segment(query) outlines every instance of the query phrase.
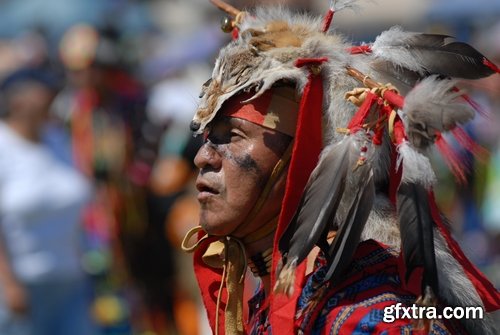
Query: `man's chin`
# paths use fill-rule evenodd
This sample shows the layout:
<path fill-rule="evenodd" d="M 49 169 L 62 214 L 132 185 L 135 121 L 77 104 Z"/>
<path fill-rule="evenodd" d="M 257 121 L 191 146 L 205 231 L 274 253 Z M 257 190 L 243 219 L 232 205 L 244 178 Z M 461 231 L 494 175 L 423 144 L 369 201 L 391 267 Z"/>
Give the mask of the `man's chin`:
<path fill-rule="evenodd" d="M 225 236 L 229 235 L 229 232 L 228 232 L 226 227 L 222 227 L 215 225 L 201 223 L 201 226 L 206 233 L 212 236 Z"/>
<path fill-rule="evenodd" d="M 200 224 L 204 231 L 208 234 L 214 236 L 226 236 L 230 234 L 234 229 L 233 225 L 227 222 L 223 222 L 219 220 L 210 220 L 202 211 L 200 219 Z"/>

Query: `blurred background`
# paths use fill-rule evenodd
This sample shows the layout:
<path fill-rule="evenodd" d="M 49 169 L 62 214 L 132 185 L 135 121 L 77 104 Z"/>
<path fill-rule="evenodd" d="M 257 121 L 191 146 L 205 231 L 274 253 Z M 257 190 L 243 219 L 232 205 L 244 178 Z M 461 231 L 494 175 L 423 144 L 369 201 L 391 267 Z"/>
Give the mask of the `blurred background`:
<path fill-rule="evenodd" d="M 120 335 L 209 334 L 192 271 L 190 256 L 180 252 L 180 242 L 185 233 L 197 223 L 198 210 L 193 183 L 195 171 L 192 161 L 200 143 L 189 134 L 188 125 L 196 106 L 200 87 L 209 77 L 218 49 L 231 39 L 220 30 L 220 21 L 224 14 L 202 0 L 0 0 L 0 334 Z M 468 163 L 467 185 L 457 185 L 445 163 L 436 155 L 433 163 L 442 181 L 436 191 L 441 208 L 452 220 L 455 235 L 469 257 L 499 287 L 500 281 L 500 80 L 499 75 L 462 85 L 485 111 L 465 128 L 470 136 L 489 151 L 480 161 L 459 150 L 460 159 Z M 401 24 L 408 30 L 449 34 L 476 47 L 491 60 L 500 65 L 500 0 L 391 0 L 361 1 L 359 11 L 336 14 L 333 25 L 354 43 L 372 41 L 380 31 Z M 278 2 L 317 15 L 324 13 L 329 5 L 327 0 L 286 0 Z M 240 9 L 277 1 L 227 1 Z"/>

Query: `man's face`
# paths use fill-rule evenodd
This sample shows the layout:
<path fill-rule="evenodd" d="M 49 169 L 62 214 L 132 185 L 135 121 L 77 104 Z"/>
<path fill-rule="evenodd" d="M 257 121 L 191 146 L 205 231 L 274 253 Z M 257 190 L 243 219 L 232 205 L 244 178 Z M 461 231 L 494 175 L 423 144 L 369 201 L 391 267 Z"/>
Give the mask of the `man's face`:
<path fill-rule="evenodd" d="M 260 195 L 270 176 L 275 165 L 281 157 L 290 142 L 290 137 L 281 133 L 263 127 L 245 120 L 231 117 L 218 116 L 210 124 L 207 130 L 205 143 L 198 152 L 194 161 L 199 170 L 196 186 L 199 192 L 198 199 L 201 206 L 200 224 L 207 233 L 220 236 L 231 234 L 237 237 L 242 237 L 256 230 L 262 225 L 278 215 L 281 207 L 281 201 L 283 196 L 286 172 L 283 174 L 274 186 L 264 206 L 255 219 L 250 223 L 240 226 L 245 221 Z"/>
<path fill-rule="evenodd" d="M 9 95 L 8 104 L 9 113 L 13 116 L 19 119 L 29 120 L 29 122 L 34 123 L 40 126 L 45 122 L 48 116 L 50 106 L 54 97 L 54 95 L 52 91 L 40 84 L 33 82 L 26 82 L 28 83 L 21 84 Z"/>

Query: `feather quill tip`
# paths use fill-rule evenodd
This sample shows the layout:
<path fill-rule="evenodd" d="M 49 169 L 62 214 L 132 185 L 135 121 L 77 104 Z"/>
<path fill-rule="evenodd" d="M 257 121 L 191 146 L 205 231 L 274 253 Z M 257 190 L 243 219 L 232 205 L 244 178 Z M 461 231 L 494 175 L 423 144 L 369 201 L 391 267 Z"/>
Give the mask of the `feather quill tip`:
<path fill-rule="evenodd" d="M 414 305 L 425 307 L 436 307 L 437 303 L 437 299 L 431 287 L 426 285 L 424 289 L 424 294 L 417 298 Z M 424 318 L 415 320 L 414 319 L 413 326 L 415 330 L 423 330 L 424 335 L 429 333 L 433 326 L 433 319 L 428 318 L 424 316 Z"/>
<path fill-rule="evenodd" d="M 296 270 L 297 260 L 294 260 L 287 264 L 280 270 L 278 274 L 278 278 L 274 287 L 274 292 L 284 294 L 291 298 L 294 292 L 295 274 Z"/>

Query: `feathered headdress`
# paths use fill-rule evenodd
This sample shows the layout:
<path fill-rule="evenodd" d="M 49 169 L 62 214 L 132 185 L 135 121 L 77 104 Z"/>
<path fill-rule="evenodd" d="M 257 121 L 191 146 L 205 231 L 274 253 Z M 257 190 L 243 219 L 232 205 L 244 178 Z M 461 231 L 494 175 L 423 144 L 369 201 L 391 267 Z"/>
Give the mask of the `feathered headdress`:
<path fill-rule="evenodd" d="M 436 205 L 432 190 L 436 178 L 426 153 L 431 146 L 436 145 L 458 178 L 464 180 L 463 166 L 443 137 L 443 132 L 451 132 L 467 150 L 480 155 L 482 150 L 467 135 L 461 126 L 474 117 L 475 105 L 467 95 L 458 88 L 456 78 L 477 79 L 499 72 L 498 68 L 474 48 L 447 36 L 407 32 L 395 27 L 379 35 L 374 43 L 352 46 L 337 34 L 329 31 L 334 12 L 351 5 L 352 1 L 332 1 L 332 5 L 324 19 L 317 19 L 291 13 L 281 8 L 259 9 L 252 13 L 242 13 L 222 3 L 221 6 L 234 17 L 225 21 L 225 30 L 233 32 L 234 40 L 220 52 L 210 81 L 203 87 L 202 98 L 190 128 L 200 134 L 229 98 L 241 92 L 253 92 L 253 100 L 278 83 L 294 85 L 301 98 L 292 158 L 289 166 L 286 190 L 277 230 L 273 258 L 272 282 L 276 291 L 287 294 L 271 296 L 271 326 L 292 335 L 297 295 L 304 278 L 306 257 L 315 245 L 319 246 L 326 256 L 329 268 L 325 279 L 334 283 L 340 281 L 360 240 L 372 238 L 401 249 L 406 271 L 403 278 L 408 281 L 416 268 L 423 268 L 421 291 L 418 303 L 425 305 L 435 304 L 437 299 L 449 306 L 483 306 L 488 312 L 500 308 L 500 294 L 492 285 L 467 259 L 452 237 Z M 209 278 L 221 274 L 204 266 L 200 260 L 203 251 L 199 250 L 194 260 L 206 304 L 213 304 L 213 287 Z M 471 320 L 463 325 L 470 331 L 488 333 L 486 322 Z M 330 244 L 327 237 L 332 229 L 338 233 Z M 209 317 L 220 314 L 213 305 L 209 310 Z"/>

